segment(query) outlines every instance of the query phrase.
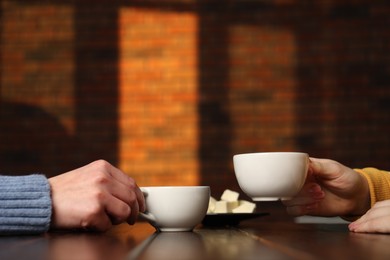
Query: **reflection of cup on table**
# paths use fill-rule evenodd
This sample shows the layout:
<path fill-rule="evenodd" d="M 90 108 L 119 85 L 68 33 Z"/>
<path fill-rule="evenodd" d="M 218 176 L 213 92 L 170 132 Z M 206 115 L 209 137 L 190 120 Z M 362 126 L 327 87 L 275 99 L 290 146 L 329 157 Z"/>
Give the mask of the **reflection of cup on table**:
<path fill-rule="evenodd" d="M 235 174 L 240 187 L 244 193 L 245 193 L 255 201 L 269 201 L 281 199 L 289 199 L 298 193 L 304 184 L 307 174 L 309 162 L 309 155 L 305 153 L 291 152 L 270 152 L 268 153 L 252 153 L 233 155 L 233 161 Z"/>
<path fill-rule="evenodd" d="M 146 213 L 140 213 L 141 217 L 147 219 L 158 231 L 190 231 L 202 221 L 207 212 L 208 204 L 210 196 L 210 186 L 161 186 L 157 187 L 141 187 L 141 189 L 144 194 L 146 202 Z"/>
<path fill-rule="evenodd" d="M 151 260 L 159 259 L 162 260 L 183 260 L 181 259 L 192 260 L 205 259 L 204 251 L 205 251 L 204 245 L 201 236 L 195 232 L 164 232 L 156 234 L 157 235 L 145 250 L 140 259 Z"/>

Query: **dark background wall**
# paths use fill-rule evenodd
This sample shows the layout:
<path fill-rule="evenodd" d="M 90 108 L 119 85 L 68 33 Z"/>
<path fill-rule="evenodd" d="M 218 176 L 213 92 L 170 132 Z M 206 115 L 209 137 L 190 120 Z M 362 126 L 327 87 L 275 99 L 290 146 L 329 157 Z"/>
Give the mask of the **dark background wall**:
<path fill-rule="evenodd" d="M 351 167 L 373 166 L 390 170 L 390 33 L 390 4 L 385 1 L 338 1 L 334 0 L 304 1 L 285 0 L 249 1 L 65 1 L 5 1 L 1 2 L 0 125 L 0 171 L 9 174 L 22 174 L 39 171 L 51 176 L 100 158 L 104 158 L 139 179 L 142 185 L 163 184 L 209 184 L 217 195 L 226 188 L 238 189 L 232 169 L 232 156 L 237 153 L 261 151 L 304 151 L 315 157 L 333 158 Z M 137 98 L 141 95 L 138 82 L 153 88 L 154 97 L 167 98 L 167 87 L 178 88 L 177 92 L 169 94 L 177 103 L 164 103 L 164 111 L 178 115 L 171 121 L 153 118 L 153 113 L 146 114 L 151 120 L 142 124 L 144 131 L 139 145 L 125 150 L 119 148 L 128 141 L 122 137 L 135 128 L 134 121 L 125 123 L 122 118 L 132 118 L 132 113 L 123 112 L 123 92 Z M 138 62 L 149 59 L 171 66 L 171 62 L 190 58 L 197 61 L 193 67 L 168 67 L 173 79 L 165 86 L 158 79 L 151 84 L 150 77 L 156 77 L 155 73 L 139 75 L 137 84 L 123 83 L 122 75 L 132 74 L 131 70 L 122 71 L 126 64 L 135 63 L 135 56 Z M 131 34 L 133 24 L 137 24 L 137 37 L 153 37 L 153 49 L 132 52 L 131 44 L 123 51 L 127 37 L 122 32 L 128 28 Z M 184 52 L 171 54 L 163 41 L 167 39 L 178 42 L 173 48 L 182 48 Z M 186 139 L 172 134 L 185 125 L 191 130 Z M 133 17 L 137 13 L 145 18 L 145 27 Z M 187 38 L 196 44 L 192 48 L 183 47 Z M 136 104 L 150 108 L 154 104 L 146 101 Z M 155 31 L 162 22 L 166 31 Z M 193 88 L 183 84 L 190 78 Z M 179 149 L 172 140 L 181 140 Z"/>

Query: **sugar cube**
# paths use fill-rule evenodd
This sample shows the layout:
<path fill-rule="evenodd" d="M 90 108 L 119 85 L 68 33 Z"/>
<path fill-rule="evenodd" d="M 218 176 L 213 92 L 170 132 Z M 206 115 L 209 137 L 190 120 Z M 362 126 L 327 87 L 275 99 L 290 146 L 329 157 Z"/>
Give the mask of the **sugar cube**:
<path fill-rule="evenodd" d="M 221 200 L 229 202 L 238 201 L 239 193 L 228 189 L 226 189 L 223 193 L 221 197 Z"/>

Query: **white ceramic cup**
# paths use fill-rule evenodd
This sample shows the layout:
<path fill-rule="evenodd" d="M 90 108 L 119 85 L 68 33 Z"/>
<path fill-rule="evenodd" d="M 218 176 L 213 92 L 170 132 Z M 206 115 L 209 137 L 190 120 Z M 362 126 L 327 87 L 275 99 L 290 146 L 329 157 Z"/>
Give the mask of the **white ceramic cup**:
<path fill-rule="evenodd" d="M 140 213 L 141 217 L 146 219 L 159 231 L 192 231 L 195 226 L 201 223 L 207 212 L 210 195 L 210 186 L 157 186 L 153 187 L 141 187 L 141 189 L 144 194 L 146 202 L 146 213 Z"/>
<path fill-rule="evenodd" d="M 239 185 L 243 192 L 256 201 L 272 201 L 282 199 L 282 200 L 289 199 L 298 193 L 304 184 L 307 174 L 309 163 L 309 155 L 305 153 L 293 152 L 269 152 L 267 153 L 256 153 L 238 154 L 233 156 L 234 171 Z"/>

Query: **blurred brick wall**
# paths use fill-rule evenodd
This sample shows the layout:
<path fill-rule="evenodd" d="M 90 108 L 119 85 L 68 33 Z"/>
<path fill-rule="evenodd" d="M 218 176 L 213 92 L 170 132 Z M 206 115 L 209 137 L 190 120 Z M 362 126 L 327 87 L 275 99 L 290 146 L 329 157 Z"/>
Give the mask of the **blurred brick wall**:
<path fill-rule="evenodd" d="M 317 157 L 333 158 L 352 167 L 374 166 L 390 170 L 390 77 L 389 48 L 390 4 L 385 1 L 338 1 L 334 0 L 306 1 L 283 0 L 251 1 L 152 1 L 55 1 L 1 1 L 0 172 L 19 173 L 41 171 L 51 176 L 100 158 L 106 159 L 135 177 L 141 185 L 178 185 L 209 184 L 217 195 L 226 188 L 238 189 L 232 167 L 232 156 L 237 153 L 261 151 L 303 151 Z"/>
<path fill-rule="evenodd" d="M 122 8 L 120 14 L 120 111 L 120 167 L 127 172 L 131 172 L 141 185 L 153 184 L 164 185 L 178 184 L 183 185 L 193 185 L 199 182 L 197 157 L 198 137 L 197 125 L 198 121 L 197 108 L 198 95 L 197 86 L 197 16 L 190 12 L 180 12 L 153 10 L 142 8 Z"/>

